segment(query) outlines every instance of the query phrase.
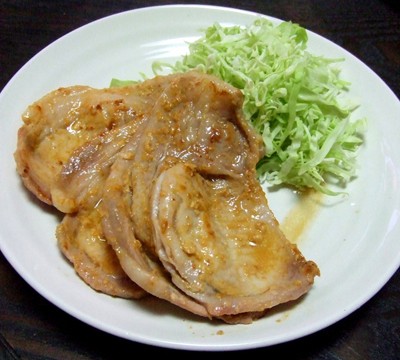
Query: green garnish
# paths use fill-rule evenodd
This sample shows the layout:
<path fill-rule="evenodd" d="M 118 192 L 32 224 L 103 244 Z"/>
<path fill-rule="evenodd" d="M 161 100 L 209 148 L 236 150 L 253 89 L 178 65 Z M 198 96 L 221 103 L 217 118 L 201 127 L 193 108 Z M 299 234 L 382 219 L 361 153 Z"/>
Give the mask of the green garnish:
<path fill-rule="evenodd" d="M 340 78 L 340 71 L 337 65 L 343 59 L 329 59 L 309 53 L 306 48 L 308 39 L 306 30 L 298 25 L 287 21 L 276 26 L 270 21 L 264 18 L 259 18 L 247 27 L 236 26 L 224 27 L 217 23 L 205 29 L 202 37 L 189 45 L 189 53 L 173 65 L 157 62 L 153 63 L 153 70 L 156 75 L 164 71 L 183 72 L 195 69 L 217 76 L 243 91 L 244 97 L 243 109 L 246 117 L 257 131 L 262 135 L 266 148 L 266 154 L 256 167 L 261 181 L 266 181 L 272 185 L 291 185 L 299 189 L 312 188 L 327 194 L 337 194 L 326 185 L 334 183 L 344 186 L 356 175 L 356 153 L 363 141 L 364 119 L 351 120 L 350 116 L 356 105 L 350 102 L 346 95 L 350 84 Z"/>

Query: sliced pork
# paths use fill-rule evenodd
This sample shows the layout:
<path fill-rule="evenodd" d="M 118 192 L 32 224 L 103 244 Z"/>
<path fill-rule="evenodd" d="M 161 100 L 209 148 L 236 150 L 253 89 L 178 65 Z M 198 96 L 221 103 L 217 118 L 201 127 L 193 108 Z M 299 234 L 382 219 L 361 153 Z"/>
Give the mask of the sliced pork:
<path fill-rule="evenodd" d="M 67 163 L 74 151 L 93 138 L 128 122 L 140 119 L 159 95 L 162 90 L 163 81 L 156 81 L 146 86 L 140 85 L 123 88 L 96 89 L 86 86 L 73 86 L 54 90 L 29 106 L 22 116 L 24 124 L 18 131 L 18 141 L 15 156 L 18 171 L 26 187 L 40 199 L 48 204 L 52 204 L 51 190 L 63 166 Z"/>
<path fill-rule="evenodd" d="M 82 279 L 95 289 L 111 295 L 136 298 L 143 295 L 144 291 L 130 280 L 121 268 L 111 247 L 104 239 L 99 219 L 95 230 L 93 221 L 88 221 L 93 215 L 92 211 L 100 195 L 98 189 L 112 160 L 112 156 L 124 146 L 129 132 L 135 131 L 154 101 L 162 91 L 163 81 L 155 82 L 150 84 L 133 86 L 121 89 L 96 89 L 85 86 L 73 86 L 52 91 L 28 107 L 22 117 L 24 124 L 19 130 L 17 148 L 14 154 L 18 171 L 26 187 L 43 202 L 54 205 L 61 211 L 72 215 L 66 216 L 58 228 L 56 233 L 62 253 L 74 264 L 75 269 Z M 103 155 L 106 159 L 101 170 L 97 164 L 102 160 L 93 158 L 99 145 L 110 143 L 112 138 L 112 144 Z M 93 231 L 98 233 L 96 242 L 92 236 Z M 99 181 L 94 182 L 97 173 Z M 74 182 L 72 174 L 77 176 Z M 81 200 L 81 206 L 76 205 Z"/>
<path fill-rule="evenodd" d="M 100 214 L 96 208 L 91 211 L 86 211 L 82 210 L 75 214 L 66 214 L 61 223 L 57 228 L 56 234 L 59 246 L 64 255 L 73 263 L 76 271 L 83 280 L 95 290 L 117 297 L 137 299 L 145 296 L 146 292 L 130 280 L 122 269 L 113 249 L 107 242 L 103 235 Z"/>
<path fill-rule="evenodd" d="M 169 86 L 155 104 L 145 123 L 135 149 L 130 156 L 121 155 L 114 164 L 104 187 L 103 203 L 105 235 L 116 251 L 122 266 L 131 279 L 153 295 L 165 299 L 194 313 L 212 318 L 217 317 L 229 322 L 249 322 L 274 305 L 296 299 L 308 291 L 319 269 L 313 262 L 307 262 L 300 253 L 284 236 L 266 201 L 265 195 L 256 179 L 255 166 L 262 153 L 261 140 L 242 117 L 242 93 L 213 77 L 192 73 L 171 76 Z"/>
<path fill-rule="evenodd" d="M 297 248 L 288 241 L 280 230 L 256 176 L 255 167 L 263 152 L 262 140 L 245 120 L 242 111 L 243 98 L 240 91 L 215 77 L 195 72 L 156 77 L 140 84 L 117 89 L 96 90 L 83 87 L 64 89 L 49 95 L 32 106 L 25 115 L 25 125 L 21 128 L 16 156 L 17 168 L 26 186 L 41 199 L 67 214 L 57 230 L 60 248 L 84 280 L 95 289 L 116 296 L 139 298 L 146 292 L 200 316 L 221 319 L 230 323 L 249 323 L 273 306 L 299 298 L 309 290 L 319 272 L 315 263 L 305 259 Z M 62 148 L 60 143 L 69 140 L 72 145 Z M 54 139 L 52 134 L 60 132 L 60 137 Z"/>
<path fill-rule="evenodd" d="M 170 273 L 174 284 L 186 294 L 205 306 L 211 317 L 221 317 L 227 321 L 236 322 L 236 315 L 240 314 L 240 322 L 250 321 L 275 305 L 295 299 L 309 290 L 318 271 L 314 263 L 306 261 L 295 246 L 290 244 L 279 229 L 279 225 L 269 207 L 264 193 L 256 179 L 254 174 L 250 173 L 243 178 L 219 177 L 204 171 L 199 172 L 193 164 L 179 163 L 159 175 L 153 193 L 152 219 L 155 230 L 154 240 L 158 255 L 164 266 Z"/>

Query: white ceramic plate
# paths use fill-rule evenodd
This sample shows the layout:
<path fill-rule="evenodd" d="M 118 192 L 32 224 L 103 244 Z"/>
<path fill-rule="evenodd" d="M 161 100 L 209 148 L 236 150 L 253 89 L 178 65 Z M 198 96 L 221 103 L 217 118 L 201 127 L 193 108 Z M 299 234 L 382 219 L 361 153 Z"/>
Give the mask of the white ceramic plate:
<path fill-rule="evenodd" d="M 107 17 L 76 30 L 50 45 L 29 61 L 13 78 L 0 94 L 0 116 L 2 120 L 0 185 L 2 212 L 0 219 L 0 240 L 1 250 L 19 274 L 37 291 L 50 301 L 68 313 L 97 328 L 126 339 L 162 347 L 195 350 L 231 350 L 261 347 L 284 342 L 310 334 L 328 326 L 348 315 L 367 301 L 388 281 L 400 264 L 400 103 L 396 97 L 377 75 L 348 52 L 318 35 L 309 32 L 309 48 L 313 53 L 333 57 L 344 57 L 342 76 L 352 82 L 351 95 L 358 97 L 362 104 L 354 116 L 367 116 L 369 124 L 365 144 L 359 155 L 359 177 L 348 186 L 348 196 L 331 199 L 320 210 L 298 245 L 306 257 L 318 263 L 321 273 L 313 288 L 303 300 L 291 306 L 283 307 L 251 325 L 228 325 L 210 322 L 193 316 L 170 305 L 155 300 L 140 302 L 113 298 L 95 292 L 80 280 L 58 250 L 54 234 L 59 218 L 32 198 L 23 187 L 16 173 L 13 155 L 16 145 L 17 130 L 21 125 L 20 115 L 27 105 L 59 86 L 85 84 L 97 87 L 107 87 L 111 78 L 139 78 L 139 72 L 150 74 L 153 60 L 160 59 L 172 62 L 187 51 L 187 42 L 200 36 L 199 30 L 217 21 L 226 25 L 251 23 L 257 14 L 231 9 L 206 6 L 176 6 L 140 9 Z M 290 192 L 281 190 L 269 194 L 270 204 L 279 219 L 283 219 L 292 205 L 293 198 Z"/>

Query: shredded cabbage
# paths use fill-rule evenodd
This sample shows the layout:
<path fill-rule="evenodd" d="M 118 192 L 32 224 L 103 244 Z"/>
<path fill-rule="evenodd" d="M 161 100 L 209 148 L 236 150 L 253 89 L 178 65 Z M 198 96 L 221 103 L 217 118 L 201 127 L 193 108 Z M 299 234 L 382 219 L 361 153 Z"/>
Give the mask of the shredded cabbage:
<path fill-rule="evenodd" d="M 152 67 L 155 74 L 160 74 L 166 70 L 170 72 L 183 72 L 194 69 L 215 75 L 243 91 L 244 97 L 243 112 L 253 126 L 261 135 L 265 143 L 266 153 L 257 166 L 260 181 L 266 181 L 272 185 L 291 185 L 298 189 L 312 188 L 327 194 L 338 194 L 327 186 L 334 183 L 344 186 L 356 175 L 356 152 L 363 142 L 364 118 L 351 121 L 350 115 L 357 106 L 345 96 L 350 84 L 340 78 L 340 69 L 336 65 L 344 59 L 330 59 L 313 55 L 307 51 L 307 31 L 299 25 L 289 22 L 283 22 L 276 26 L 266 18 L 258 18 L 248 27 L 236 26 L 224 27 L 217 23 L 205 29 L 203 36 L 196 41 L 189 44 L 189 53 L 174 64 L 155 62 Z"/>

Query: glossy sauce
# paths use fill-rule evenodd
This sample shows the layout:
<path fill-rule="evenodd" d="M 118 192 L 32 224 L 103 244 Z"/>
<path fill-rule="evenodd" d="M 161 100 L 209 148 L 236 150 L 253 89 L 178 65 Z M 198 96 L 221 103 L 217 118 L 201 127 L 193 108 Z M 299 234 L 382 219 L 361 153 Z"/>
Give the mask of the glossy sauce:
<path fill-rule="evenodd" d="M 290 242 L 298 244 L 301 238 L 301 236 L 308 228 L 317 215 L 318 211 L 321 207 L 322 201 L 324 195 L 316 191 L 310 190 L 298 195 L 298 201 L 283 220 L 281 223 L 281 228 L 284 233 Z"/>

